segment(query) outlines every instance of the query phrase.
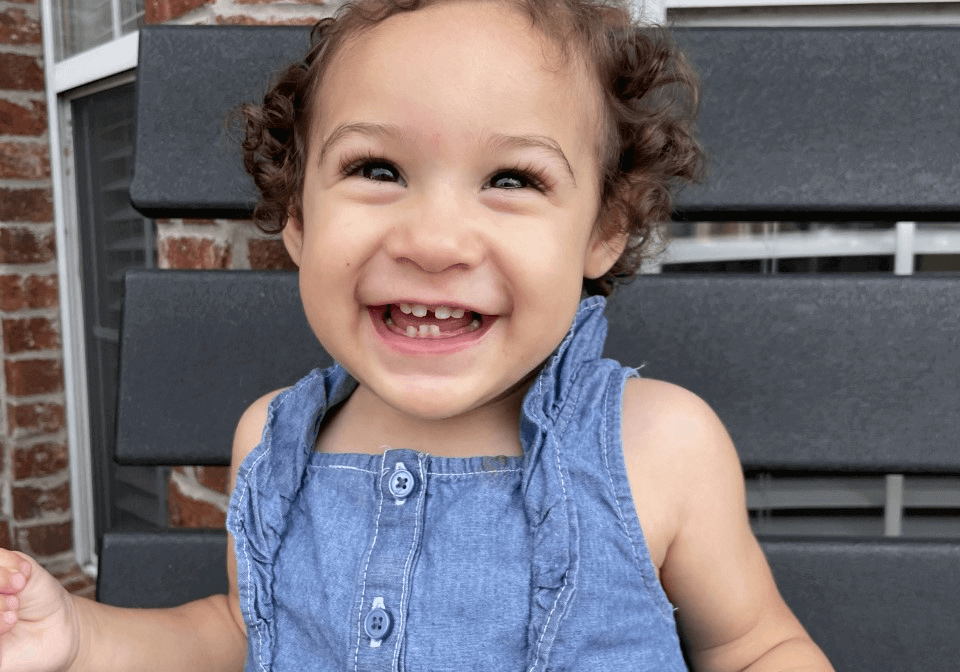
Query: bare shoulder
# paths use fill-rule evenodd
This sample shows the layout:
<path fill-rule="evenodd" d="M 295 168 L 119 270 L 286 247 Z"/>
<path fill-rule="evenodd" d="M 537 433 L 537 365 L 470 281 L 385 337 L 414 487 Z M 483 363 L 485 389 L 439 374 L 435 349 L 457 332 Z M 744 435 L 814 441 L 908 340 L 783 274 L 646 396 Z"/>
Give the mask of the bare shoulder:
<path fill-rule="evenodd" d="M 661 476 L 681 479 L 689 485 L 699 486 L 698 480 L 705 477 L 716 485 L 718 477 L 733 476 L 735 487 L 742 487 L 742 475 L 736 450 L 723 424 L 711 407 L 700 397 L 686 389 L 663 381 L 641 378 L 628 380 L 624 391 L 623 410 L 623 441 L 628 470 L 643 468 L 644 464 L 666 470 Z M 682 485 L 675 481 L 673 485 Z"/>
<path fill-rule="evenodd" d="M 622 429 L 624 459 L 637 511 L 654 564 L 659 571 L 667 560 L 668 552 L 699 501 L 716 500 L 718 490 L 726 490 L 726 503 L 732 507 L 744 507 L 742 474 L 737 454 L 721 421 L 707 403 L 690 391 L 676 385 L 659 380 L 639 378 L 628 380 L 624 389 Z"/>

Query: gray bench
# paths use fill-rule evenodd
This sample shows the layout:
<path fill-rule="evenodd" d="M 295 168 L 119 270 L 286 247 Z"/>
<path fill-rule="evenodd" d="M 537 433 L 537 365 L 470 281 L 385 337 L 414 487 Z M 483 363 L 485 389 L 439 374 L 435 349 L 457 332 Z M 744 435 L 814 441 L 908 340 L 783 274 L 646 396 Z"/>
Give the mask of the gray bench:
<path fill-rule="evenodd" d="M 617 292 L 610 304 L 609 356 L 696 391 L 716 408 L 737 443 L 746 469 L 783 473 L 960 474 L 960 278 L 645 276 Z M 679 34 L 704 72 L 703 136 L 713 158 L 709 182 L 681 194 L 680 215 L 686 218 L 946 220 L 960 219 L 960 127 L 953 112 L 960 107 L 960 29 L 826 29 L 688 30 Z M 235 419 L 248 402 L 327 360 L 308 332 L 297 302 L 295 279 L 284 274 L 155 271 L 129 275 L 122 341 L 117 460 L 132 464 L 226 464 Z M 238 216 L 250 212 L 254 195 L 222 130 L 226 110 L 263 90 L 269 68 L 298 51 L 307 38 L 304 29 L 148 27 L 141 32 L 136 171 L 131 192 L 136 206 L 151 216 Z M 786 600 L 840 671 L 953 670 L 960 655 L 960 542 L 896 539 L 761 539 Z M 160 607 L 225 589 L 223 531 L 107 533 L 103 538 L 98 595 L 104 602 Z"/>

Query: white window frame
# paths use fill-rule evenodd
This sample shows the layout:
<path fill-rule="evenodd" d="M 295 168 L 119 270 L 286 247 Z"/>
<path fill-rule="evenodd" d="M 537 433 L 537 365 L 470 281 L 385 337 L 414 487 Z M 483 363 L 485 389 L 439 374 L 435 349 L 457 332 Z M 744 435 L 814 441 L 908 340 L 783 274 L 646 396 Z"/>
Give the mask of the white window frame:
<path fill-rule="evenodd" d="M 86 358 L 85 350 L 78 233 L 78 217 L 72 131 L 71 102 L 74 98 L 133 81 L 138 56 L 139 33 L 135 31 L 92 49 L 56 62 L 56 32 L 53 28 L 60 20 L 51 0 L 41 0 L 44 60 L 46 65 L 46 95 L 56 242 L 64 371 L 64 387 L 72 510 L 74 551 L 77 562 L 88 574 L 95 575 L 97 564 L 93 496 L 92 451 L 89 434 Z"/>

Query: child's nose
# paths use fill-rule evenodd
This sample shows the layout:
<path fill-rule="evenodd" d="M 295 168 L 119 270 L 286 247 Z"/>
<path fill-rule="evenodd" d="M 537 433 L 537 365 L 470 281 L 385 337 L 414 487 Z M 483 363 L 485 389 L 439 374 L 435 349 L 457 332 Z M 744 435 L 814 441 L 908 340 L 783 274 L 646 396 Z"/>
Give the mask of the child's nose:
<path fill-rule="evenodd" d="M 402 220 L 392 229 L 386 248 L 393 259 L 410 261 L 425 272 L 436 273 L 458 267 L 465 269 L 477 266 L 483 258 L 482 241 L 478 231 L 477 213 L 467 203 L 448 192 L 435 194 L 412 200 L 410 209 L 403 213 Z"/>

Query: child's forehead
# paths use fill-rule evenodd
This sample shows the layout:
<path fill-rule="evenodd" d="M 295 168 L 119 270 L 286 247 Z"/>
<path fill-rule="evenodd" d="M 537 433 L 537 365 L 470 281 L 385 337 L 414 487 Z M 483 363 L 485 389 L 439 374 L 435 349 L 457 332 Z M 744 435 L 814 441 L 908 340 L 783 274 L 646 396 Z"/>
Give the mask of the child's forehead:
<path fill-rule="evenodd" d="M 378 78 L 382 86 L 375 92 L 381 100 L 405 94 L 394 85 L 405 76 L 439 79 L 447 71 L 447 82 L 454 81 L 462 85 L 442 92 L 454 97 L 491 66 L 497 68 L 499 76 L 505 79 L 526 76 L 533 86 L 538 79 L 560 85 L 565 92 L 564 108 L 575 107 L 577 113 L 595 119 L 600 96 L 595 74 L 578 52 L 535 26 L 530 17 L 514 3 L 501 0 L 453 1 L 433 3 L 417 11 L 401 13 L 347 36 L 332 57 L 316 93 L 321 113 L 331 97 L 350 96 L 355 91 L 358 76 Z M 496 91 L 495 81 L 490 93 L 492 98 Z"/>

